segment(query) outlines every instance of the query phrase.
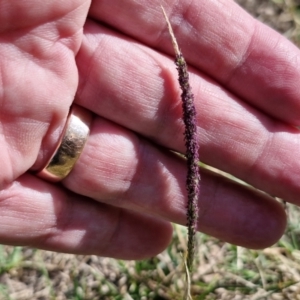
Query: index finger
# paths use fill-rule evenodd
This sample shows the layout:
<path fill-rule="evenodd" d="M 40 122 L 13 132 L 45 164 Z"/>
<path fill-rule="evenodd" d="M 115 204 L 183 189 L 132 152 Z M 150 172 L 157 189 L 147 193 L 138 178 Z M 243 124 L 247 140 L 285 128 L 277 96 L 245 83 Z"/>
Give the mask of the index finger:
<path fill-rule="evenodd" d="M 175 3 L 171 0 L 167 0 L 162 3 L 169 16 L 180 46 L 189 64 L 208 74 L 228 89 L 254 106 L 274 117 L 294 125 L 300 125 L 300 107 L 298 82 L 300 81 L 300 72 L 298 67 L 300 59 L 300 52 L 293 44 L 271 29 L 257 21 L 249 15 L 233 1 L 227 0 L 214 1 L 210 0 L 203 1 L 199 0 L 191 1 L 184 0 Z M 93 1 L 89 15 L 95 19 L 100 20 L 153 47 L 169 54 L 173 53 L 172 47 L 160 6 L 160 1 L 137 1 L 129 0 L 125 2 L 118 0 L 114 1 L 105 0 L 101 1 Z"/>

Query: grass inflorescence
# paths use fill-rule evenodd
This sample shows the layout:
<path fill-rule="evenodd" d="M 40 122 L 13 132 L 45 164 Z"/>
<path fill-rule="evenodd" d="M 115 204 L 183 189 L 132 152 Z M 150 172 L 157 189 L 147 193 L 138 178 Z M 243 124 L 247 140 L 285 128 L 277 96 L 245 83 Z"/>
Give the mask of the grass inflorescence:
<path fill-rule="evenodd" d="M 182 91 L 181 96 L 183 112 L 183 120 L 185 127 L 184 137 L 185 141 L 187 166 L 187 173 L 186 186 L 188 195 L 187 206 L 187 218 L 188 238 L 187 257 L 186 262 L 188 270 L 191 271 L 193 263 L 196 244 L 196 238 L 198 215 L 198 202 L 200 178 L 199 167 L 199 161 L 198 150 L 199 148 L 197 136 L 196 113 L 194 102 L 194 98 L 189 81 L 189 75 L 187 69 L 187 64 L 180 50 L 168 18 L 162 6 L 163 13 L 165 17 L 175 53 L 175 63 L 177 67 L 179 84 Z"/>

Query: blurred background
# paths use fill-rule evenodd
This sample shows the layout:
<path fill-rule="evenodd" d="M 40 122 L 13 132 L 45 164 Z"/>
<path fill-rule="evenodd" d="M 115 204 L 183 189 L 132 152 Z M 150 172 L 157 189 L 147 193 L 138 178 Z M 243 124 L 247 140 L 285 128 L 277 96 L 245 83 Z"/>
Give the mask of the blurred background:
<path fill-rule="evenodd" d="M 184 278 L 181 253 L 186 247 L 186 231 L 184 227 L 174 225 L 174 239 L 168 248 L 156 257 L 143 261 L 124 261 L 94 256 L 85 256 L 55 253 L 24 247 L 18 247 L 0 246 L 0 300 L 43 300 L 54 299 L 58 300 L 69 299 L 79 300 L 102 299 L 106 300 L 117 299 L 123 300 L 137 299 L 141 300 L 152 299 L 158 300 L 171 299 L 183 299 Z M 285 234 L 277 244 L 270 248 L 259 251 L 250 250 L 225 243 L 206 235 L 198 233 L 198 241 L 199 246 L 196 255 L 196 267 L 192 277 L 191 289 L 195 299 L 250 299 L 254 300 L 263 299 L 300 299 L 300 209 L 287 203 L 286 208 L 289 217 L 288 224 Z M 296 44 L 300 46 L 300 0 L 235 0 L 258 19 L 277 30 Z"/>

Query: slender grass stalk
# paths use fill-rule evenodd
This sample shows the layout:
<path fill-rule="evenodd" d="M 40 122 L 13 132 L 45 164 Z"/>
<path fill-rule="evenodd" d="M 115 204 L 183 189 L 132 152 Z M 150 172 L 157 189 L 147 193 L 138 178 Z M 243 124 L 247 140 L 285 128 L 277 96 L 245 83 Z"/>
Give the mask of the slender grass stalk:
<path fill-rule="evenodd" d="M 184 294 L 184 300 L 192 300 L 191 291 L 191 282 L 190 271 L 187 265 L 187 263 L 188 262 L 184 261 L 184 265 L 186 278 L 186 286 Z"/>
<path fill-rule="evenodd" d="M 199 169 L 199 160 L 198 151 L 199 147 L 197 137 L 196 114 L 196 110 L 194 104 L 194 97 L 189 82 L 189 76 L 186 62 L 180 50 L 176 39 L 169 20 L 163 7 L 161 5 L 165 17 L 175 53 L 175 63 L 177 67 L 179 84 L 182 91 L 181 97 L 183 112 L 183 119 L 185 126 L 184 138 L 185 140 L 187 165 L 188 170 L 187 175 L 186 186 L 188 195 L 187 208 L 188 246 L 186 264 L 189 271 L 192 270 L 196 244 L 196 238 L 198 215 L 198 202 L 200 178 Z"/>

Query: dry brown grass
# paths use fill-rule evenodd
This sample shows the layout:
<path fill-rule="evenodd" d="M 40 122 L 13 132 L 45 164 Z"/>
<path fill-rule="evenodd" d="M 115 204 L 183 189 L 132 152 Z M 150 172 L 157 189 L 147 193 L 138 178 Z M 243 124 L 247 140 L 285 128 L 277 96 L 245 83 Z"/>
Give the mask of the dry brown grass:
<path fill-rule="evenodd" d="M 273 28 L 291 40 L 295 43 L 299 45 L 300 43 L 300 4 L 299 0 L 234 0 L 238 3 L 259 20 Z"/>

